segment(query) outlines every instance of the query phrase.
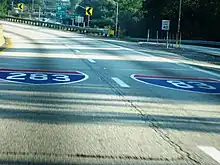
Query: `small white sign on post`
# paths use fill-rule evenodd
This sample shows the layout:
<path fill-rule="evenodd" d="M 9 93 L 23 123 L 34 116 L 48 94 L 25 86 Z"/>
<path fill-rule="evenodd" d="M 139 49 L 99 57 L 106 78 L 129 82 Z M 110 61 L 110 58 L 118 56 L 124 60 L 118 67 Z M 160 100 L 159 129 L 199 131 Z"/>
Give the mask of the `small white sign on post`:
<path fill-rule="evenodd" d="M 76 16 L 75 18 L 75 22 L 78 23 L 79 23 L 79 20 L 80 16 Z"/>
<path fill-rule="evenodd" d="M 170 20 L 162 20 L 162 30 L 169 31 L 170 29 Z"/>
<path fill-rule="evenodd" d="M 75 18 L 75 21 L 78 23 L 83 23 L 84 21 L 84 17 L 78 16 Z"/>
<path fill-rule="evenodd" d="M 85 22 L 84 21 L 84 17 L 81 17 L 80 22 L 81 23 Z"/>
<path fill-rule="evenodd" d="M 170 24 L 170 20 L 162 20 L 162 25 L 161 29 L 165 31 L 167 31 L 167 40 L 166 47 L 169 48 L 169 36 Z"/>

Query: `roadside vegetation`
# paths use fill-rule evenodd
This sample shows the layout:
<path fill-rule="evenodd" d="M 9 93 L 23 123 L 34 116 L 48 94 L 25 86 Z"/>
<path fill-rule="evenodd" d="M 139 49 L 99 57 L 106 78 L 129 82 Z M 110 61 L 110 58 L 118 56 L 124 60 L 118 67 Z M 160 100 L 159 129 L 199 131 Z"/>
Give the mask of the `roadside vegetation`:
<path fill-rule="evenodd" d="M 150 30 L 150 38 L 156 38 L 157 30 L 162 37 L 164 32 L 161 31 L 161 22 L 165 19 L 171 21 L 170 29 L 170 33 L 176 34 L 177 30 L 178 22 L 179 4 L 180 0 L 115 0 L 119 5 L 119 22 L 120 30 L 121 34 L 125 36 L 136 37 L 147 37 L 148 29 Z M 188 39 L 207 40 L 220 41 L 220 0 L 182 0 L 181 30 L 182 39 Z M 98 27 L 102 28 L 107 27 L 114 29 L 115 28 L 116 6 L 115 2 L 112 0 L 71 0 L 71 5 L 69 9 L 71 12 L 75 12 L 83 16 L 85 15 L 84 9 L 80 8 L 75 9 L 75 6 L 78 4 L 82 6 L 89 6 L 95 8 L 91 19 L 90 25 L 93 27 Z M 10 10 L 10 6 L 11 0 L 0 0 L 0 14 L 7 14 L 7 10 Z M 35 4 L 40 5 L 42 4 L 42 0 L 35 0 Z M 31 0 L 26 0 L 27 5 L 31 5 Z M 14 0 L 14 4 L 18 1 L 19 0 Z M 54 4 L 56 1 L 54 0 Z"/>

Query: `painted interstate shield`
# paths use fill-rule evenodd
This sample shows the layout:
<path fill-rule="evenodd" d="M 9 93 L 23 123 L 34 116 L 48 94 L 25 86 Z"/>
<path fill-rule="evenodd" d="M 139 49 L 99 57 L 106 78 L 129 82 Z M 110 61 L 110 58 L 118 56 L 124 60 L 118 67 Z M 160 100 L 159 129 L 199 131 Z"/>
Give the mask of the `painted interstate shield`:
<path fill-rule="evenodd" d="M 207 78 L 200 78 L 182 77 L 173 77 L 155 76 L 150 76 L 134 74 L 135 75 L 131 75 L 131 79 L 132 78 L 137 81 L 147 84 L 149 84 L 161 87 L 179 90 L 185 91 L 196 92 L 205 93 L 216 94 L 220 94 L 220 80 L 211 79 Z"/>
<path fill-rule="evenodd" d="M 7 81 L 19 83 L 30 84 L 43 85 L 62 84 L 74 83 L 83 81 L 87 79 L 88 77 L 89 76 L 79 71 L 67 72 L 52 71 L 40 70 L 20 70 L 4 69 L 0 69 L 0 79 Z"/>

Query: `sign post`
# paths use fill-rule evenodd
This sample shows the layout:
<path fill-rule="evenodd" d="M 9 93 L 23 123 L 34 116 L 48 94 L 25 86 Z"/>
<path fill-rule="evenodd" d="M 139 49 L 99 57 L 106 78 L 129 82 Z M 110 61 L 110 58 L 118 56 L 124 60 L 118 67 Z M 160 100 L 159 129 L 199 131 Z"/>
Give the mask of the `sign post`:
<path fill-rule="evenodd" d="M 167 31 L 167 38 L 166 47 L 169 48 L 169 34 L 170 24 L 170 20 L 162 20 L 162 28 L 161 26 L 162 30 Z"/>
<path fill-rule="evenodd" d="M 74 17 L 76 24 L 77 22 L 77 24 L 79 28 L 80 24 L 84 22 L 84 17 L 80 16 L 81 15 L 77 15 Z"/>
<path fill-rule="evenodd" d="M 150 29 L 148 29 L 147 40 L 148 43 L 149 41 L 150 33 Z"/>
<path fill-rule="evenodd" d="M 93 8 L 91 7 L 86 7 L 86 14 L 88 17 L 88 23 L 87 25 L 89 28 L 90 16 L 92 16 L 93 12 Z"/>
<path fill-rule="evenodd" d="M 18 6 L 18 10 L 20 10 L 23 15 L 23 13 L 25 4 L 24 6 L 24 3 L 18 3 L 17 8 Z M 20 19 L 21 18 L 21 14 L 19 14 Z"/>
<path fill-rule="evenodd" d="M 69 15 L 69 16 L 72 21 L 72 27 L 74 25 L 74 21 L 77 15 L 78 14 L 73 13 Z"/>
<path fill-rule="evenodd" d="M 157 33 L 157 43 L 158 45 L 159 34 L 158 30 Z"/>
<path fill-rule="evenodd" d="M 90 16 L 88 16 L 88 23 L 87 25 L 89 28 L 90 24 L 89 26 L 90 22 Z"/>
<path fill-rule="evenodd" d="M 39 14 L 38 12 L 39 16 L 38 14 L 38 19 L 40 22 L 41 12 L 41 7 L 39 5 Z"/>
<path fill-rule="evenodd" d="M 168 50 L 169 47 L 169 31 L 167 31 L 167 43 L 166 44 Z"/>

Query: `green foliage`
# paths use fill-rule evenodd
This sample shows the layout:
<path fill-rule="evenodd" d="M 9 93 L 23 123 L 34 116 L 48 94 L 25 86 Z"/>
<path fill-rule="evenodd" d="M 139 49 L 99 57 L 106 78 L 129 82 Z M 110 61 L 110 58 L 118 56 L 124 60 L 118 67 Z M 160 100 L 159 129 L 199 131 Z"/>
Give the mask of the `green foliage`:
<path fill-rule="evenodd" d="M 79 4 L 83 1 L 81 0 L 70 0 L 71 4 L 71 9 L 73 10 L 77 4 Z"/>
<path fill-rule="evenodd" d="M 220 0 L 182 0 L 182 8 L 181 27 L 181 31 L 184 39 L 191 39 L 214 40 L 220 40 L 220 33 L 218 32 L 220 28 L 220 22 L 219 24 L 220 16 Z M 154 30 L 155 35 L 156 34 L 155 30 L 160 30 L 161 24 L 161 19 L 167 19 L 171 20 L 171 32 L 175 33 L 177 30 L 178 15 L 179 7 L 179 0 L 147 0 L 144 6 L 145 14 L 145 19 L 147 27 L 145 27 Z"/>
<path fill-rule="evenodd" d="M 143 9 L 142 11 L 143 4 L 143 0 L 114 0 L 116 1 L 110 0 L 81 0 L 81 1 L 80 5 L 85 6 L 89 6 L 94 8 L 94 10 L 93 14 L 91 18 L 91 25 L 99 27 L 103 27 L 107 26 L 113 29 L 115 28 L 116 12 L 116 3 L 114 2 L 118 2 L 119 6 L 119 24 L 123 31 L 129 30 L 132 23 L 132 26 L 139 22 L 143 19 Z M 79 7 L 76 11 L 76 12 L 81 14 L 82 15 L 86 14 L 84 10 L 80 8 Z M 75 5 L 76 1 L 80 3 L 80 0 L 72 0 Z"/>
<path fill-rule="evenodd" d="M 2 2 L 0 2 L 0 13 L 1 15 L 6 14 L 7 14 L 8 8 L 8 0 L 2 0 Z"/>
<path fill-rule="evenodd" d="M 161 23 L 163 19 L 169 19 L 171 22 L 170 32 L 175 34 L 177 31 L 178 16 L 179 8 L 179 4 L 180 0 L 113 0 L 71 0 L 71 11 L 76 10 L 74 11 L 82 16 L 85 16 L 85 9 L 79 8 L 79 7 L 75 10 L 76 4 L 86 7 L 93 7 L 94 9 L 90 24 L 93 27 L 99 27 L 101 28 L 106 27 L 115 28 L 116 10 L 116 1 L 119 5 L 119 24 L 121 31 L 126 35 L 133 37 L 146 37 L 148 29 L 152 30 L 150 34 L 152 38 L 156 38 L 156 31 L 159 31 L 159 34 L 162 35 L 161 27 Z M 183 39 L 191 39 L 212 40 L 216 40 L 220 41 L 220 0 L 182 0 L 181 30 L 182 35 Z M 7 0 L 0 0 L 0 13 L 7 14 Z M 42 2 L 42 0 L 35 0 L 35 4 L 38 4 Z M 27 0 L 28 1 L 31 5 L 31 0 Z"/>
<path fill-rule="evenodd" d="M 143 7 L 143 0 L 118 0 L 119 6 L 119 22 L 120 26 L 122 29 L 122 31 L 127 31 L 129 35 L 129 31 L 131 31 L 136 32 L 134 31 L 139 29 L 137 27 L 135 30 L 135 26 L 138 26 L 139 22 L 144 18 L 142 7 Z"/>

